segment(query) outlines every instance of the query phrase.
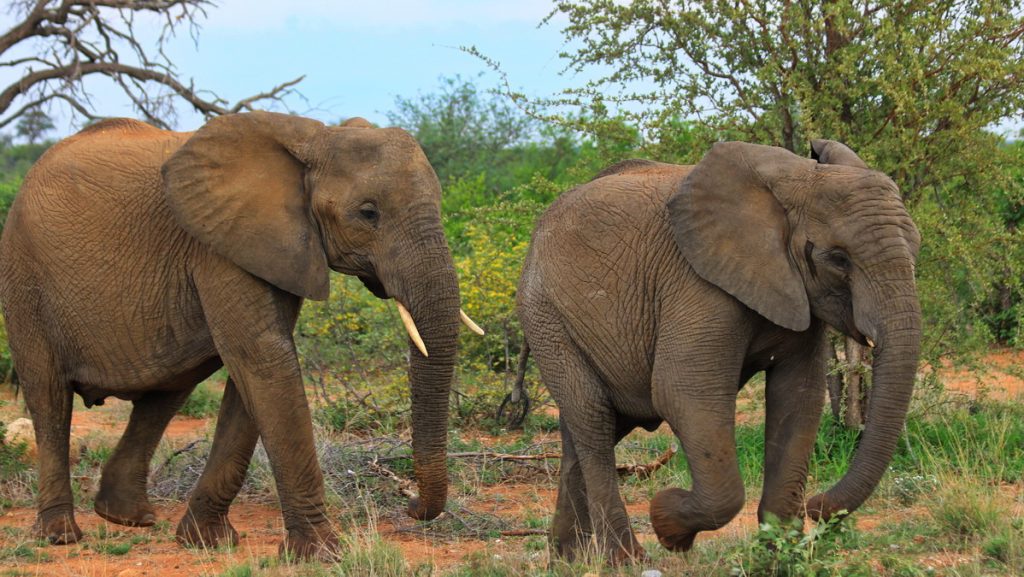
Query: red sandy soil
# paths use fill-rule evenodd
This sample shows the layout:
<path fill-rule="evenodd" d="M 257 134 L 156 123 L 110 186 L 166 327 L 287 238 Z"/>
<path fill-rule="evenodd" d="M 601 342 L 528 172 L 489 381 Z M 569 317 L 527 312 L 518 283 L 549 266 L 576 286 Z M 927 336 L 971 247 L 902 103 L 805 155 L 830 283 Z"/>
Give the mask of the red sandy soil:
<path fill-rule="evenodd" d="M 283 533 L 281 514 L 277 506 L 239 501 L 231 508 L 231 520 L 242 536 L 240 545 L 232 550 L 200 551 L 183 549 L 174 542 L 173 531 L 185 505 L 178 503 L 157 504 L 159 524 L 152 528 L 127 528 L 107 523 L 91 511 L 91 503 L 78 503 L 77 520 L 87 537 L 79 544 L 38 548 L 47 558 L 41 562 L 19 557 L 0 559 L 0 568 L 14 570 L 20 575 L 152 576 L 171 577 L 218 574 L 243 563 L 256 568 L 262 559 L 274 559 Z M 467 556 L 494 547 L 522 548 L 521 537 L 503 538 L 503 542 L 469 539 L 439 541 L 402 531 L 389 521 L 381 521 L 376 528 L 382 539 L 398 546 L 410 567 L 430 563 L 439 571 L 457 564 Z M 1024 399 L 1024 352 L 999 351 L 987 357 L 987 371 L 977 372 L 944 370 L 946 389 L 972 397 L 981 395 L 1001 399 Z M 505 483 L 481 487 L 470 505 L 478 512 L 523 520 L 548 518 L 553 508 L 556 494 L 554 485 L 530 483 Z M 87 440 L 93 437 L 116 439 L 127 422 L 131 404 L 113 399 L 100 409 L 85 410 L 78 406 L 73 414 L 73 432 Z M 34 508 L 14 508 L 0 514 L 0 551 L 22 544 L 34 545 L 27 532 L 35 517 Z M 208 420 L 177 416 L 172 422 L 163 441 L 177 447 L 210 433 Z M 720 531 L 700 534 L 699 540 L 748 535 L 756 531 L 756 501 L 750 501 L 737 518 Z M 885 514 L 858 514 L 858 528 L 869 531 L 887 521 Z M 94 549 L 102 548 L 104 531 L 110 544 L 137 541 L 124 556 Z M 1024 517 L 1024 501 L 1021 487 L 1006 487 L 1008 501 L 1015 504 L 1015 513 Z M 629 515 L 647 519 L 647 500 L 627 501 Z M 921 560 L 935 567 L 957 565 L 957 559 L 934 555 L 935 559 Z M 643 532 L 637 535 L 649 550 L 659 545 L 653 533 Z M 7 409 L 5 418 L 14 418 Z"/>

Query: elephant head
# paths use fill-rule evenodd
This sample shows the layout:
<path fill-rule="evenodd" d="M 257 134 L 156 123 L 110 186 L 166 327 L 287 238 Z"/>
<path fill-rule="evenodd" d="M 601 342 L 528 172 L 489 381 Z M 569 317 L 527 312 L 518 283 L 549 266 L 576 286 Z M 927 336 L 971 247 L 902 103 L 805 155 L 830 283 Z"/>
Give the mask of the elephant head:
<path fill-rule="evenodd" d="M 715 144 L 669 201 L 673 232 L 681 252 L 697 273 L 775 324 L 797 332 L 808 329 L 812 315 L 874 349 L 874 383 L 866 426 L 849 470 L 833 488 L 808 500 L 807 511 L 813 518 L 827 518 L 841 510 L 853 511 L 872 493 L 888 465 L 903 425 L 912 391 L 918 359 L 921 331 L 920 309 L 915 287 L 915 263 L 921 239 L 903 204 L 896 186 L 888 176 L 871 170 L 849 148 L 832 141 L 814 141 L 814 157 L 806 160 L 780 148 L 733 142 Z"/>
<path fill-rule="evenodd" d="M 165 195 L 180 226 L 216 253 L 276 287 L 303 298 L 326 299 L 329 288 L 328 269 L 359 277 L 377 297 L 395 299 L 414 345 L 410 347 L 414 464 L 421 497 L 410 502 L 409 514 L 420 519 L 434 518 L 443 510 L 447 495 L 446 442 L 449 393 L 454 364 L 460 311 L 458 282 L 440 219 L 440 183 L 420 147 L 410 135 L 398 128 L 376 129 L 360 118 L 337 127 L 290 115 L 258 112 L 215 117 L 187 140 L 162 166 Z"/>

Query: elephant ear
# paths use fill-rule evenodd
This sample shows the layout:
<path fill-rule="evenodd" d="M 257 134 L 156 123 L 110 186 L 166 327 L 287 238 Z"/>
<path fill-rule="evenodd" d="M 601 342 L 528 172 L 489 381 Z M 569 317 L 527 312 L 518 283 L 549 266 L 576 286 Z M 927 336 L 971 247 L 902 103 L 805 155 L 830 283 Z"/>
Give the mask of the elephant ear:
<path fill-rule="evenodd" d="M 302 297 L 321 300 L 328 296 L 329 280 L 325 251 L 312 212 L 310 195 L 304 184 L 306 168 L 297 156 L 325 127 L 319 122 L 294 116 L 267 112 L 255 112 L 217 117 L 208 122 L 164 163 L 162 170 L 165 195 L 178 222 L 185 230 L 219 254 L 251 273 L 282 289 Z"/>
<path fill-rule="evenodd" d="M 775 324 L 796 331 L 806 330 L 810 323 L 810 307 L 802 277 L 789 255 L 790 228 L 786 216 L 789 198 L 795 188 L 789 181 L 799 182 L 814 164 L 783 149 L 737 142 L 716 143 L 712 149 L 693 169 L 680 188 L 668 201 L 669 216 L 675 239 L 682 254 L 700 276 L 724 290 Z"/>
<path fill-rule="evenodd" d="M 851 149 L 845 145 L 837 141 L 816 139 L 811 141 L 811 158 L 822 164 L 827 164 L 842 165 L 867 169 L 869 168 L 865 162 Z"/>

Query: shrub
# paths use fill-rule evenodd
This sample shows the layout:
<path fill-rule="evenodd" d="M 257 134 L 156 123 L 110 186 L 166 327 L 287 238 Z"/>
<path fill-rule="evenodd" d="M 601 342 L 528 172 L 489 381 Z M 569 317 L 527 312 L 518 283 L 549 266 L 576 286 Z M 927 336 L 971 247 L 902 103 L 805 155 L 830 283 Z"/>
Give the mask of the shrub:
<path fill-rule="evenodd" d="M 205 382 L 198 385 L 189 396 L 181 408 L 178 412 L 183 415 L 194 418 L 208 418 L 216 415 L 219 409 L 221 400 L 221 396 L 215 391 Z"/>

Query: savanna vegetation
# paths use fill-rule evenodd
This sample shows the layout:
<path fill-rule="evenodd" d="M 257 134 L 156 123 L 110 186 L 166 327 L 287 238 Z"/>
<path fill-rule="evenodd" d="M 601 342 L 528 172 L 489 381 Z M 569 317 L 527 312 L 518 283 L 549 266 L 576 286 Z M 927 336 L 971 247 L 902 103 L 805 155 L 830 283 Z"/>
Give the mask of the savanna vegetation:
<path fill-rule="evenodd" d="M 487 455 L 538 455 L 557 450 L 557 421 L 531 367 L 526 378 L 533 408 L 522 431 L 512 432 L 496 413 L 512 382 L 522 339 L 514 311 L 515 287 L 535 218 L 559 193 L 590 178 L 609 163 L 635 156 L 682 164 L 696 162 L 714 141 L 736 139 L 779 146 L 807 155 L 810 138 L 840 139 L 897 182 L 924 239 L 916 271 L 925 324 L 920 381 L 900 449 L 875 497 L 850 520 L 800 530 L 768 522 L 754 535 L 707 540 L 686 556 L 672 555 L 649 543 L 650 565 L 670 575 L 1018 575 L 1024 573 L 1024 518 L 1020 516 L 1024 472 L 1024 407 L 1019 400 L 963 399 L 944 390 L 941 368 L 951 364 L 976 368 L 992 348 L 1024 348 L 1024 142 L 1007 129 L 1024 112 L 1024 6 L 1012 1 L 858 2 L 690 2 L 578 0 L 554 2 L 554 12 L 565 16 L 566 69 L 588 73 L 592 80 L 549 99 L 531 99 L 506 87 L 492 90 L 473 79 L 445 76 L 431 93 L 397 98 L 387 119 L 416 135 L 442 181 L 445 226 L 461 281 L 463 308 L 488 332 L 484 338 L 464 334 L 452 397 L 453 513 L 420 529 L 433 540 L 499 539 L 512 530 L 543 533 L 550 513 L 540 505 L 511 520 L 473 510 L 484 487 L 521 482 L 554 485 L 552 468 Z M 224 575 L 436 575 L 431 566 L 412 566 L 374 530 L 376 521 L 401 510 L 403 482 L 411 475 L 408 444 L 407 341 L 393 308 L 373 297 L 355 278 L 334 275 L 330 300 L 305 304 L 296 334 L 322 445 L 319 451 L 334 509 L 353 546 L 336 565 L 293 568 L 265 558 L 227 568 Z M 526 532 L 510 546 L 476 553 L 442 574 L 484 576 L 609 574 L 600 563 L 567 565 L 548 559 L 543 536 Z M 5 213 L 29 165 L 46 149 L 46 123 L 37 116 L 0 142 L 0 219 Z M 813 459 L 810 485 L 827 488 L 846 470 L 859 431 L 841 413 L 824 417 Z M 758 497 L 763 459 L 763 392 L 757 376 L 743 394 L 743 420 L 736 433 L 748 498 Z M 164 499 L 183 500 L 202 467 L 205 443 L 186 451 L 163 450 L 154 463 L 154 491 Z M 0 507 L 30 502 L 34 478 L 22 446 L 0 444 Z M 679 454 L 649 481 L 633 475 L 624 481 L 627 500 L 648 500 L 658 487 L 689 484 L 685 459 Z M 674 442 L 670 433 L 633 436 L 621 445 L 620 462 L 649 462 Z M 265 459 L 258 454 L 243 493 L 248 499 L 273 499 L 272 477 Z M 183 411 L 194 418 L 216 415 L 219 375 L 198 389 Z M 47 553 L 24 534 L 14 546 L 0 550 L 0 559 L 34 559 Z M 89 449 L 76 466 L 81 477 L 97 476 L 104 449 Z M 120 539 L 94 535 L 95 548 L 132 546 L 128 532 Z M 502 67 L 472 47 L 465 49 L 499 72 Z M 173 539 L 173 528 L 158 526 L 155 539 Z M 880 526 L 858 529 L 854 522 L 863 515 Z M 3 348 L 0 369 L 6 375 L 10 356 Z M 849 378 L 849 365 L 837 364 L 835 374 Z M 639 574 L 630 567 L 611 574 Z"/>

